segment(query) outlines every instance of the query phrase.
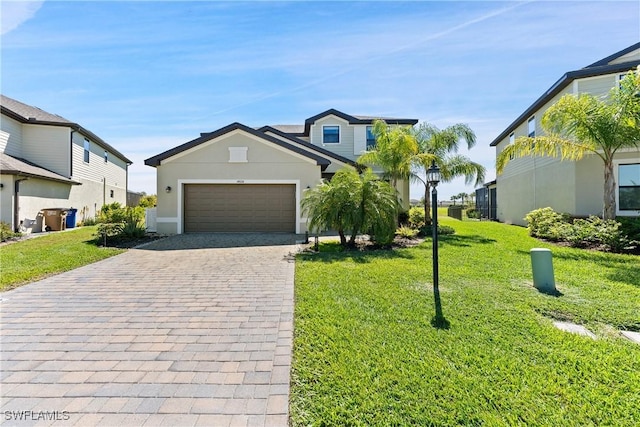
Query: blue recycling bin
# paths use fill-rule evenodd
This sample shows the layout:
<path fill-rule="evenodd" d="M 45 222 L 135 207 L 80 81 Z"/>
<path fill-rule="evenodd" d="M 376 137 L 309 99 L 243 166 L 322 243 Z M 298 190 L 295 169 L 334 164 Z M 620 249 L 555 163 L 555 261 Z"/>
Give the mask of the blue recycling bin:
<path fill-rule="evenodd" d="M 77 209 L 73 208 L 71 208 L 67 210 L 66 223 L 66 228 L 75 228 L 76 224 L 76 217 Z"/>

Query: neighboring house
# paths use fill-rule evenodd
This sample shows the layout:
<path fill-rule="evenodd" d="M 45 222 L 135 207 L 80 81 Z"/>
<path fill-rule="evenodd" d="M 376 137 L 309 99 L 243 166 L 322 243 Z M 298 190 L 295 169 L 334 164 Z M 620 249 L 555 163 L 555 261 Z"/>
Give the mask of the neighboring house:
<path fill-rule="evenodd" d="M 578 161 L 563 161 L 548 157 L 528 157 L 512 159 L 497 178 L 497 219 L 503 222 L 523 225 L 525 215 L 532 210 L 549 206 L 557 211 L 577 216 L 602 215 L 603 209 L 604 166 L 602 160 L 593 154 Z M 497 137 L 491 144 L 498 154 L 518 137 L 541 135 L 540 121 L 545 111 L 565 94 L 590 93 L 597 96 L 606 96 L 612 88 L 616 86 L 626 73 L 640 65 L 640 42 L 579 70 L 567 72 Z M 626 194 L 638 194 L 640 190 L 640 149 L 619 150 L 615 159 L 616 202 L 618 216 L 635 216 L 639 215 L 638 202 L 620 196 L 621 187 Z"/>
<path fill-rule="evenodd" d="M 1 114 L 0 129 L 0 183 L 0 221 L 11 224 L 12 229 L 27 232 L 38 232 L 44 230 L 40 210 L 48 208 L 77 208 L 76 220 L 81 221 L 85 218 L 94 217 L 103 205 L 115 202 L 125 205 L 127 194 L 128 166 L 132 162 L 100 138 L 88 130 L 66 119 L 2 95 L 0 99 Z"/>
<path fill-rule="evenodd" d="M 348 165 L 354 165 L 356 158 L 376 144 L 370 129 L 375 117 L 353 116 L 331 109 L 306 120 L 304 125 L 296 126 L 289 125 L 265 126 L 257 129 L 234 123 L 210 133 L 204 133 L 198 138 L 145 160 L 145 164 L 157 168 L 157 232 L 168 234 L 205 231 L 244 231 L 305 233 L 307 220 L 301 213 L 300 202 L 305 190 L 315 186 L 324 178 L 330 179 L 337 170 Z M 409 203 L 409 182 L 402 182 L 399 186 L 400 197 L 406 208 Z M 381 118 L 391 125 L 414 125 L 419 120 L 407 119 Z"/>

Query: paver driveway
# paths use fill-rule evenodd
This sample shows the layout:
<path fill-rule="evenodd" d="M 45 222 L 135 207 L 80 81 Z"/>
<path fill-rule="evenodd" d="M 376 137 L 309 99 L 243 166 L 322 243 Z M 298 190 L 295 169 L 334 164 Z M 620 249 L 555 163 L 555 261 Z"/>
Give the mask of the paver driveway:
<path fill-rule="evenodd" d="M 1 294 L 1 407 L 2 425 L 177 425 L 268 425 L 287 426 L 289 375 L 292 349 L 294 264 L 290 255 L 296 251 L 295 235 L 219 234 L 174 236 L 97 263 Z"/>

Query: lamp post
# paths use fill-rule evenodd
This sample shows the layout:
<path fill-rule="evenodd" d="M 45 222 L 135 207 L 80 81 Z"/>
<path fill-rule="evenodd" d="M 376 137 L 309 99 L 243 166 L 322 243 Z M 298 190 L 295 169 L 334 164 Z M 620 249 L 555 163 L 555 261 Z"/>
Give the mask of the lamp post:
<path fill-rule="evenodd" d="M 439 167 L 433 161 L 430 167 L 426 172 L 426 180 L 432 188 L 432 240 L 433 270 L 433 284 L 435 308 L 435 317 L 432 323 L 437 327 L 446 327 L 447 323 L 443 316 L 439 291 L 439 267 L 438 242 L 437 197 L 437 186 L 441 179 L 441 175 Z"/>

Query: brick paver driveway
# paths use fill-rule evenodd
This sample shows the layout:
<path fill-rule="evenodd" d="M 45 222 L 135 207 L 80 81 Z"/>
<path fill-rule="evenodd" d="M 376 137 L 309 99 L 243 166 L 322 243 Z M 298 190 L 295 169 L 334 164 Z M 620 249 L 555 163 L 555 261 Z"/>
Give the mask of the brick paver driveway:
<path fill-rule="evenodd" d="M 294 265 L 290 254 L 296 251 L 295 235 L 219 234 L 174 236 L 97 263 L 1 294 L 1 413 L 3 425 L 172 425 L 176 426 L 199 425 L 287 425 L 290 362 L 292 346 Z"/>

